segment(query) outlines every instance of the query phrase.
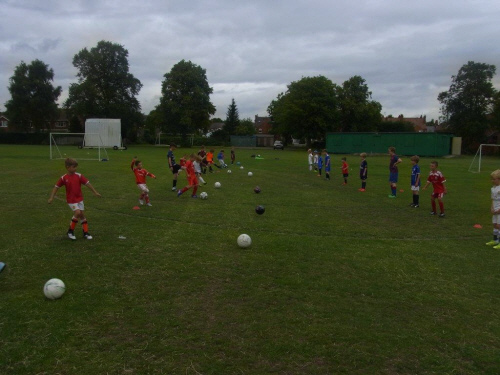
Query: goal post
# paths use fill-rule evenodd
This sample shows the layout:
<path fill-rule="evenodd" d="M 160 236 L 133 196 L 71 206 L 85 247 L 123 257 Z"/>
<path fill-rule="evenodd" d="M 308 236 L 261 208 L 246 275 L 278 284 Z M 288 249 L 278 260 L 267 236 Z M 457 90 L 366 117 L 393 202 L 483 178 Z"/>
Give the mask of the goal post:
<path fill-rule="evenodd" d="M 481 172 L 481 168 L 482 158 L 484 154 L 484 148 L 499 148 L 500 144 L 480 144 L 480 145 L 469 167 L 468 171 L 474 173 L 479 173 Z"/>
<path fill-rule="evenodd" d="M 105 161 L 109 160 L 107 151 L 99 134 L 91 133 L 50 133 L 49 144 L 50 159 L 54 160 L 70 158 L 74 158 L 78 160 L 90 160 Z"/>

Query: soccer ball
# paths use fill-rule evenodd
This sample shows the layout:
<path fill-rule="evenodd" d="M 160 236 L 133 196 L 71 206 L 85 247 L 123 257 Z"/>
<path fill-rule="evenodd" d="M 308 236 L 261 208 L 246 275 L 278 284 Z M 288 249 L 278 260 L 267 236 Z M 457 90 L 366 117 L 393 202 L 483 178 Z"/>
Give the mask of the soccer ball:
<path fill-rule="evenodd" d="M 246 234 L 242 234 L 238 237 L 237 242 L 239 247 L 243 248 L 247 248 L 251 245 L 252 241 L 250 237 Z"/>
<path fill-rule="evenodd" d="M 220 188 L 221 187 L 221 183 L 219 182 L 215 182 L 214 187 L 216 188 Z"/>
<path fill-rule="evenodd" d="M 44 293 L 47 298 L 53 300 L 60 298 L 65 292 L 65 285 L 63 281 L 59 279 L 55 278 L 54 278 L 47 281 L 44 286 Z"/>
<path fill-rule="evenodd" d="M 231 174 L 232 172 L 229 168 L 227 171 L 228 174 Z"/>
<path fill-rule="evenodd" d="M 244 169 L 244 167 L 242 166 L 240 166 L 240 169 Z"/>
<path fill-rule="evenodd" d="M 252 172 L 248 172 L 248 176 L 250 177 L 254 175 L 253 174 Z"/>
<path fill-rule="evenodd" d="M 260 215 L 262 215 L 265 211 L 265 207 L 261 205 L 258 205 L 255 209 L 256 213 Z"/>
<path fill-rule="evenodd" d="M 259 186 L 257 186 L 254 188 L 254 192 L 258 194 L 259 192 L 260 194 L 261 190 Z"/>
<path fill-rule="evenodd" d="M 235 164 L 240 165 L 241 163 L 239 161 Z"/>
<path fill-rule="evenodd" d="M 206 199 L 208 198 L 208 194 L 205 192 L 201 192 L 200 194 L 200 198 L 202 199 Z"/>

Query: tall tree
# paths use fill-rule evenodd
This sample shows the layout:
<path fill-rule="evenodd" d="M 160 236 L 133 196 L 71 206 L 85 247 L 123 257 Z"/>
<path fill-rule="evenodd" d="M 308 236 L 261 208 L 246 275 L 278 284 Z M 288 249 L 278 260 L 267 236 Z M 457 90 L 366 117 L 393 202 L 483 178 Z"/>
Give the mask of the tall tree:
<path fill-rule="evenodd" d="M 352 76 L 349 80 L 345 81 L 339 91 L 340 117 L 341 130 L 345 132 L 349 132 L 372 131 L 376 130 L 380 123 L 382 117 L 381 112 L 382 108 L 381 104 L 371 99 L 372 92 L 369 90 L 365 80 L 359 76 Z"/>
<path fill-rule="evenodd" d="M 234 98 L 233 98 L 231 103 L 228 107 L 226 114 L 226 119 L 224 123 L 224 127 L 223 129 L 225 133 L 229 136 L 232 134 L 235 134 L 235 129 L 239 126 L 240 122 L 239 118 L 239 114 Z"/>
<path fill-rule="evenodd" d="M 205 134 L 210 124 L 210 115 L 215 114 L 215 107 L 210 101 L 210 94 L 214 91 L 208 84 L 205 69 L 188 61 L 182 60 L 173 66 L 170 72 L 165 74 L 162 84 L 162 95 L 158 109 L 162 112 L 165 120 L 164 124 L 163 131 L 176 134 L 181 134 L 182 138 L 186 139 L 187 134 L 194 133 L 200 131 Z"/>
<path fill-rule="evenodd" d="M 324 76 L 317 76 L 315 77 L 305 77 L 288 85 L 287 91 L 278 95 L 277 99 L 273 100 L 268 108 L 268 112 L 272 118 L 275 133 L 279 133 L 286 137 L 302 138 L 306 139 L 306 143 L 310 145 L 312 139 L 323 139 L 326 132 L 334 130 L 335 126 L 338 121 L 338 99 L 337 92 L 339 87 Z"/>
<path fill-rule="evenodd" d="M 255 124 L 253 120 L 252 122 L 252 119 L 248 117 L 241 120 L 240 120 L 239 124 L 235 130 L 234 134 L 237 135 L 251 135 L 255 134 Z"/>
<path fill-rule="evenodd" d="M 442 118 L 455 135 L 462 136 L 463 148 L 468 151 L 473 151 L 477 144 L 483 141 L 488 124 L 488 114 L 491 113 L 496 92 L 492 83 L 492 79 L 496 72 L 496 66 L 487 64 L 470 61 L 461 67 L 457 75 L 452 77 L 452 83 L 448 91 L 442 92 L 438 95 L 438 100 L 441 104 L 441 110 Z"/>
<path fill-rule="evenodd" d="M 54 72 L 46 64 L 39 60 L 35 60 L 28 64 L 22 61 L 14 70 L 14 74 L 9 80 L 10 84 L 8 88 L 12 98 L 5 103 L 7 114 L 10 120 L 18 129 L 26 131 L 32 126 L 37 131 L 47 128 L 50 122 L 57 119 L 58 113 L 57 101 L 62 91 L 60 86 L 54 87 L 52 83 L 54 76 Z"/>
<path fill-rule="evenodd" d="M 141 105 L 136 97 L 142 87 L 142 83 L 129 72 L 128 51 L 121 45 L 101 40 L 97 45 L 89 50 L 85 48 L 75 55 L 73 59 L 73 64 L 78 70 L 78 83 L 71 83 L 69 90 L 69 96 L 64 105 L 69 110 L 70 114 L 85 119 L 92 117 L 103 118 L 120 118 L 122 125 L 122 134 L 126 134 L 130 139 L 135 136 L 135 128 L 141 120 Z"/>

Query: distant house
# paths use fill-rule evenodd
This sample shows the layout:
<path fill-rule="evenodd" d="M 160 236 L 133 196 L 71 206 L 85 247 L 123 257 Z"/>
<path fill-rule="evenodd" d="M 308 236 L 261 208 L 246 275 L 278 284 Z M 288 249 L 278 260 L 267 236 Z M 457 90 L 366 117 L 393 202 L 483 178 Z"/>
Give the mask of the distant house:
<path fill-rule="evenodd" d="M 430 129 L 427 128 L 426 121 L 426 115 L 415 118 L 411 118 L 405 117 L 402 115 L 397 116 L 399 117 L 385 117 L 384 116 L 383 121 L 388 122 L 406 122 L 411 124 L 414 128 L 415 132 L 428 132 Z"/>
<path fill-rule="evenodd" d="M 7 117 L 5 115 L 1 114 L 0 115 L 0 131 L 5 132 L 9 131 L 8 130 L 8 127 L 9 121 Z"/>
<path fill-rule="evenodd" d="M 270 117 L 260 117 L 257 115 L 255 115 L 255 120 L 254 124 L 255 128 L 257 134 L 269 134 L 272 126 L 271 119 Z"/>
<path fill-rule="evenodd" d="M 59 109 L 59 115 L 56 120 L 49 123 L 47 129 L 43 129 L 42 131 L 53 132 L 69 132 L 70 126 L 66 111 L 62 109 Z M 14 124 L 10 123 L 6 116 L 0 113 L 0 131 L 7 132 L 19 132 L 19 128 L 15 128 Z M 35 130 L 31 127 L 28 132 L 32 132 Z"/>
<path fill-rule="evenodd" d="M 223 129 L 224 125 L 224 123 L 222 122 L 217 122 L 215 123 L 211 123 L 208 131 L 210 132 L 208 133 L 212 133 L 219 130 Z"/>

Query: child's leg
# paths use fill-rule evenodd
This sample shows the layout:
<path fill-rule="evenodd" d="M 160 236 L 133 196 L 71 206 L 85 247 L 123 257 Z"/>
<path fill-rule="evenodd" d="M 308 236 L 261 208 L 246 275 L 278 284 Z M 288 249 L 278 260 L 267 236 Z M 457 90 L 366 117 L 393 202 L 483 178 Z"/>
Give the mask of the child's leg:
<path fill-rule="evenodd" d="M 194 185 L 193 190 L 192 196 L 196 196 L 196 193 L 198 189 L 198 185 Z"/>
<path fill-rule="evenodd" d="M 500 224 L 493 224 L 493 240 L 498 243 L 499 242 L 500 230 Z"/>
<path fill-rule="evenodd" d="M 328 180 L 330 180 L 330 176 L 329 172 L 325 172 L 326 178 Z"/>
<path fill-rule="evenodd" d="M 440 213 L 443 214 L 444 214 L 444 201 L 443 203 L 442 198 L 439 197 L 438 200 L 439 205 L 440 209 Z"/>
<path fill-rule="evenodd" d="M 432 212 L 434 212 L 435 214 L 436 210 L 436 205 L 435 198 L 433 197 L 431 197 Z"/>
<path fill-rule="evenodd" d="M 362 189 L 366 189 L 366 179 L 363 179 L 362 182 Z"/>

